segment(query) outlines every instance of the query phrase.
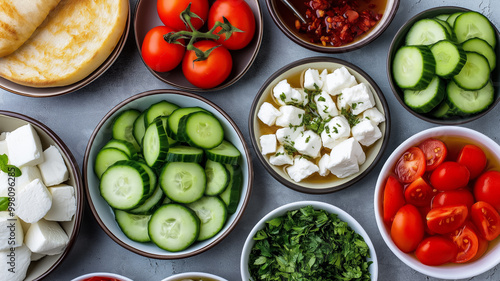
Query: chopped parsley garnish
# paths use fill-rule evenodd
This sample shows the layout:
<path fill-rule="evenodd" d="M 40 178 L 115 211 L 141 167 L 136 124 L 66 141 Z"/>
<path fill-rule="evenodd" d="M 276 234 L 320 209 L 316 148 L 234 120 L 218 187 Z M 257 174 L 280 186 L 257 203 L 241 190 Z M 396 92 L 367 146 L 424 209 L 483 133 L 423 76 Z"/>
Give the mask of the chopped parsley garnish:
<path fill-rule="evenodd" d="M 344 108 L 341 109 L 341 114 L 346 118 L 350 126 L 351 127 L 352 127 L 359 123 L 361 121 L 349 110 L 347 110 Z"/>
<path fill-rule="evenodd" d="M 293 141 L 292 144 L 284 144 L 283 147 L 285 151 L 288 155 L 292 155 L 296 152 L 298 151 L 293 147 Z"/>
<path fill-rule="evenodd" d="M 280 100 L 285 103 L 286 99 L 286 96 L 284 92 L 283 91 L 280 95 Z"/>
<path fill-rule="evenodd" d="M 327 100 L 322 96 L 321 95 L 318 99 L 318 101 L 323 101 L 323 102 Z"/>
<path fill-rule="evenodd" d="M 311 136 L 308 136 L 305 141 L 307 143 L 309 143 L 310 139 Z"/>

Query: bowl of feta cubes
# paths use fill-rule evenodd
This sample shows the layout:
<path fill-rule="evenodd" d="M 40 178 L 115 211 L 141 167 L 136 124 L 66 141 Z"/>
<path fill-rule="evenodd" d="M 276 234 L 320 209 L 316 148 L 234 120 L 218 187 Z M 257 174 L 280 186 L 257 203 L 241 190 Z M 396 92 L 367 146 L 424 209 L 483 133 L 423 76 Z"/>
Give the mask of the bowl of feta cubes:
<path fill-rule="evenodd" d="M 45 277 L 60 264 L 71 248 L 78 234 L 83 210 L 83 191 L 79 169 L 73 156 L 61 139 L 45 125 L 38 121 L 21 114 L 7 111 L 0 111 L 0 242 L 0 269 L 2 273 L 2 280 L 39 280 Z"/>
<path fill-rule="evenodd" d="M 388 106 L 382 92 L 373 80 L 361 68 L 342 60 L 329 57 L 314 57 L 296 61 L 280 69 L 265 82 L 254 99 L 249 119 L 251 141 L 259 159 L 272 176 L 289 188 L 306 193 L 329 193 L 343 189 L 355 183 L 369 173 L 380 159 L 388 141 L 390 130 L 390 115 Z"/>

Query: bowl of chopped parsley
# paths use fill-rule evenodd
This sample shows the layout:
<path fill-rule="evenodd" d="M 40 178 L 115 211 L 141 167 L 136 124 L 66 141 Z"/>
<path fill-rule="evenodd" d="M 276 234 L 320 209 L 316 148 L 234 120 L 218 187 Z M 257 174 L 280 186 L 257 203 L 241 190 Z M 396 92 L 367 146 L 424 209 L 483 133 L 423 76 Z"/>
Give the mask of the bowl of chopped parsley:
<path fill-rule="evenodd" d="M 327 203 L 315 201 L 301 201 L 291 203 L 280 207 L 272 211 L 262 218 L 252 229 L 245 242 L 242 253 L 240 265 L 242 280 L 261 281 L 306 280 L 378 280 L 378 266 L 376 253 L 373 245 L 368 235 L 360 224 L 356 220 L 343 210 Z"/>

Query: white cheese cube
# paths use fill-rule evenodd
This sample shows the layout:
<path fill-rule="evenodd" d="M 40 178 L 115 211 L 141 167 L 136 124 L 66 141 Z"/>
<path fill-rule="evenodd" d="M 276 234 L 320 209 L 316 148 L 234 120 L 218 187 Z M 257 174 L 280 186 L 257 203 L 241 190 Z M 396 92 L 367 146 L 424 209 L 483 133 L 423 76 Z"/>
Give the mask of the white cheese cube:
<path fill-rule="evenodd" d="M 25 244 L 21 246 L 16 248 L 10 249 L 4 251 L 0 251 L 0 264 L 1 280 L 16 281 L 22 281 L 25 279 L 28 268 L 30 264 L 30 260 L 31 252 Z"/>
<path fill-rule="evenodd" d="M 50 193 L 44 184 L 38 179 L 36 179 L 27 185 L 17 193 L 17 204 L 16 213 L 19 218 L 28 223 L 34 223 L 44 217 L 50 209 L 52 202 L 52 198 Z"/>
<path fill-rule="evenodd" d="M 0 170 L 0 197 L 9 197 L 9 187 L 14 188 L 16 187 L 10 187 L 10 183 L 13 182 L 13 178 L 8 175 L 8 173 L 6 173 Z"/>
<path fill-rule="evenodd" d="M 18 247 L 22 245 L 24 240 L 24 234 L 22 226 L 19 219 L 15 216 L 12 217 L 10 212 L 5 211 L 0 213 L 0 251 L 3 251 L 12 248 Z"/>
<path fill-rule="evenodd" d="M 263 135 L 260 137 L 261 151 L 264 155 L 271 153 L 275 153 L 276 152 L 277 144 L 276 135 L 274 134 L 269 134 L 267 135 Z"/>
<path fill-rule="evenodd" d="M 325 124 L 324 129 L 321 135 L 323 146 L 331 149 L 335 146 L 342 142 L 350 137 L 351 131 L 349 124 L 347 120 L 344 116 L 340 115 L 333 118 Z"/>
<path fill-rule="evenodd" d="M 271 104 L 267 102 L 264 102 L 261 106 L 258 113 L 258 118 L 265 124 L 269 126 L 273 126 L 275 124 L 276 118 L 280 116 L 281 114 L 282 113 Z"/>
<path fill-rule="evenodd" d="M 270 156 L 269 160 L 271 164 L 276 166 L 289 165 L 293 164 L 293 160 L 292 156 L 288 154 L 285 150 L 283 146 L 279 146 L 275 154 L 271 156 Z"/>
<path fill-rule="evenodd" d="M 310 69 L 307 69 L 304 75 L 304 88 L 307 89 L 312 90 L 316 90 L 316 86 L 320 90 L 323 86 L 323 82 L 320 78 L 320 75 L 318 70 L 309 68 Z"/>
<path fill-rule="evenodd" d="M 52 204 L 50 209 L 44 217 L 44 219 L 51 221 L 70 221 L 75 213 L 76 211 L 76 199 L 74 193 L 74 187 L 69 185 L 62 184 L 52 187 L 47 188 L 51 194 L 52 198 Z"/>
<path fill-rule="evenodd" d="M 320 170 L 319 169 L 317 165 L 301 156 L 295 156 L 293 165 L 286 168 L 286 171 L 290 177 L 291 178 L 296 182 L 299 182 L 304 179 L 316 172 Z"/>
<path fill-rule="evenodd" d="M 345 89 L 353 86 L 357 84 L 355 77 L 349 73 L 349 71 L 344 67 L 340 67 L 342 68 L 337 69 L 332 73 L 328 74 L 326 78 L 326 84 L 327 88 L 326 89 L 329 94 L 334 96 L 339 94 Z"/>
<path fill-rule="evenodd" d="M 42 180 L 42 177 L 39 169 L 38 166 L 24 166 L 20 168 L 20 169 L 22 173 L 21 176 L 15 178 L 16 190 L 16 192 L 18 192 L 22 189 L 28 184 L 32 182 L 33 180 L 37 179 Z"/>
<path fill-rule="evenodd" d="M 278 129 L 275 134 L 277 139 L 280 144 L 288 144 L 293 146 L 293 142 L 294 143 L 296 138 L 302 134 L 303 134 L 304 130 L 305 129 L 301 126 L 297 127 L 286 127 Z"/>
<path fill-rule="evenodd" d="M 371 121 L 367 119 L 363 119 L 359 123 L 352 127 L 352 135 L 361 145 L 368 146 L 372 145 L 376 141 L 382 137 L 382 134 L 380 130 L 377 125 L 376 125 Z"/>
<path fill-rule="evenodd" d="M 57 147 L 51 145 L 43 152 L 44 156 L 44 162 L 38 165 L 45 185 L 50 186 L 57 185 L 69 179 L 69 173 L 66 164 L 60 152 Z"/>
<path fill-rule="evenodd" d="M 343 94 L 342 95 L 346 102 L 350 107 L 353 114 L 357 115 L 370 108 L 374 107 L 375 103 L 373 96 L 370 89 L 366 83 L 361 83 L 354 86 L 343 90 Z"/>
<path fill-rule="evenodd" d="M 275 98 L 278 104 L 282 105 L 286 105 L 286 100 L 291 96 L 292 92 L 292 88 L 290 84 L 288 83 L 286 79 L 285 79 L 281 81 L 277 83 L 277 84 L 273 89 L 273 95 Z"/>
<path fill-rule="evenodd" d="M 330 171 L 327 167 L 330 160 L 330 155 L 325 153 L 319 161 L 318 164 L 319 170 L 319 174 L 322 176 L 327 176 L 330 172 Z"/>
<path fill-rule="evenodd" d="M 301 94 L 302 100 L 303 100 L 302 105 L 305 106 L 307 105 L 309 101 L 308 97 L 309 95 L 303 90 L 305 89 L 297 89 L 297 91 Z"/>
<path fill-rule="evenodd" d="M 325 119 L 339 115 L 335 102 L 332 100 L 331 96 L 324 91 L 322 91 L 321 94 L 315 96 L 314 99 L 316 103 L 318 112 L 321 117 L 321 118 Z"/>
<path fill-rule="evenodd" d="M 312 130 L 306 130 L 305 132 L 295 139 L 294 147 L 299 153 L 315 158 L 319 156 L 322 146 L 321 137 Z"/>
<path fill-rule="evenodd" d="M 320 73 L 320 79 L 322 82 L 323 83 L 321 89 L 325 91 L 327 90 L 327 79 L 328 71 L 329 70 L 325 69 Z"/>
<path fill-rule="evenodd" d="M 31 225 L 27 232 L 25 236 L 25 243 L 32 252 L 42 254 L 51 255 L 55 255 L 61 253 L 65 248 L 69 240 L 67 235 L 60 225 L 57 222 L 49 221 L 43 219 Z"/>
<path fill-rule="evenodd" d="M 375 107 L 373 107 L 364 111 L 362 117 L 363 119 L 367 119 L 371 121 L 377 125 L 385 121 L 385 116 Z"/>
<path fill-rule="evenodd" d="M 304 110 L 294 106 L 288 105 L 284 105 L 286 106 L 281 106 L 280 109 L 281 114 L 276 120 L 276 125 L 281 127 L 298 126 L 302 124 L 302 122 L 305 112 Z"/>
<path fill-rule="evenodd" d="M 7 141 L 5 140 L 0 140 L 0 155 L 3 155 L 4 154 L 8 156 L 9 155 L 8 152 L 8 148 Z M 10 160 L 9 161 L 10 163 Z"/>
<path fill-rule="evenodd" d="M 27 124 L 18 128 L 7 135 L 6 140 L 8 147 L 9 162 L 13 165 L 19 167 L 25 165 L 27 166 L 40 164 L 44 161 L 42 148 L 41 143 L 39 137 L 37 133 L 31 124 Z"/>
<path fill-rule="evenodd" d="M 330 156 L 330 160 L 328 164 L 328 169 L 335 175 L 340 178 L 344 178 L 356 173 L 359 171 L 359 165 L 363 164 L 366 158 L 365 154 L 360 145 L 354 138 L 350 138 L 335 146 L 332 150 Z"/>
<path fill-rule="evenodd" d="M 9 133 L 10 132 L 4 132 L 0 133 L 0 141 L 2 141 L 6 140 L 6 138 Z"/>
<path fill-rule="evenodd" d="M 31 261 L 37 261 L 46 256 L 45 254 L 33 253 L 32 251 L 31 256 Z"/>

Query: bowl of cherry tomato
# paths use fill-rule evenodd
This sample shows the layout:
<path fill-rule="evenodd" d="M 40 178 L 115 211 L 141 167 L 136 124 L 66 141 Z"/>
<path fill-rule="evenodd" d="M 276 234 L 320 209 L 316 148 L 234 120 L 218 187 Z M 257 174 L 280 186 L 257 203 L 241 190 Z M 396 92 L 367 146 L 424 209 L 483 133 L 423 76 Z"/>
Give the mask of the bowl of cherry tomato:
<path fill-rule="evenodd" d="M 376 184 L 374 200 L 376 222 L 383 239 L 392 252 L 402 261 L 415 270 L 432 277 L 447 279 L 460 279 L 473 277 L 485 272 L 500 263 L 500 214 L 500 146 L 487 136 L 472 129 L 452 126 L 443 126 L 426 130 L 414 135 L 397 147 L 384 164 Z"/>
<path fill-rule="evenodd" d="M 160 80 L 172 86 L 186 90 L 195 91 L 220 90 L 233 84 L 237 81 L 248 71 L 256 57 L 261 45 L 263 30 L 263 19 L 259 2 L 255 0 L 178 0 L 172 1 L 164 0 L 150 1 L 142 0 L 137 3 L 134 22 L 135 40 L 142 59 L 149 71 Z M 185 19 L 181 21 L 181 12 Z"/>
<path fill-rule="evenodd" d="M 132 279 L 116 274 L 112 273 L 98 272 L 96 273 L 89 273 L 78 277 L 73 279 L 72 281 L 132 281 Z"/>

